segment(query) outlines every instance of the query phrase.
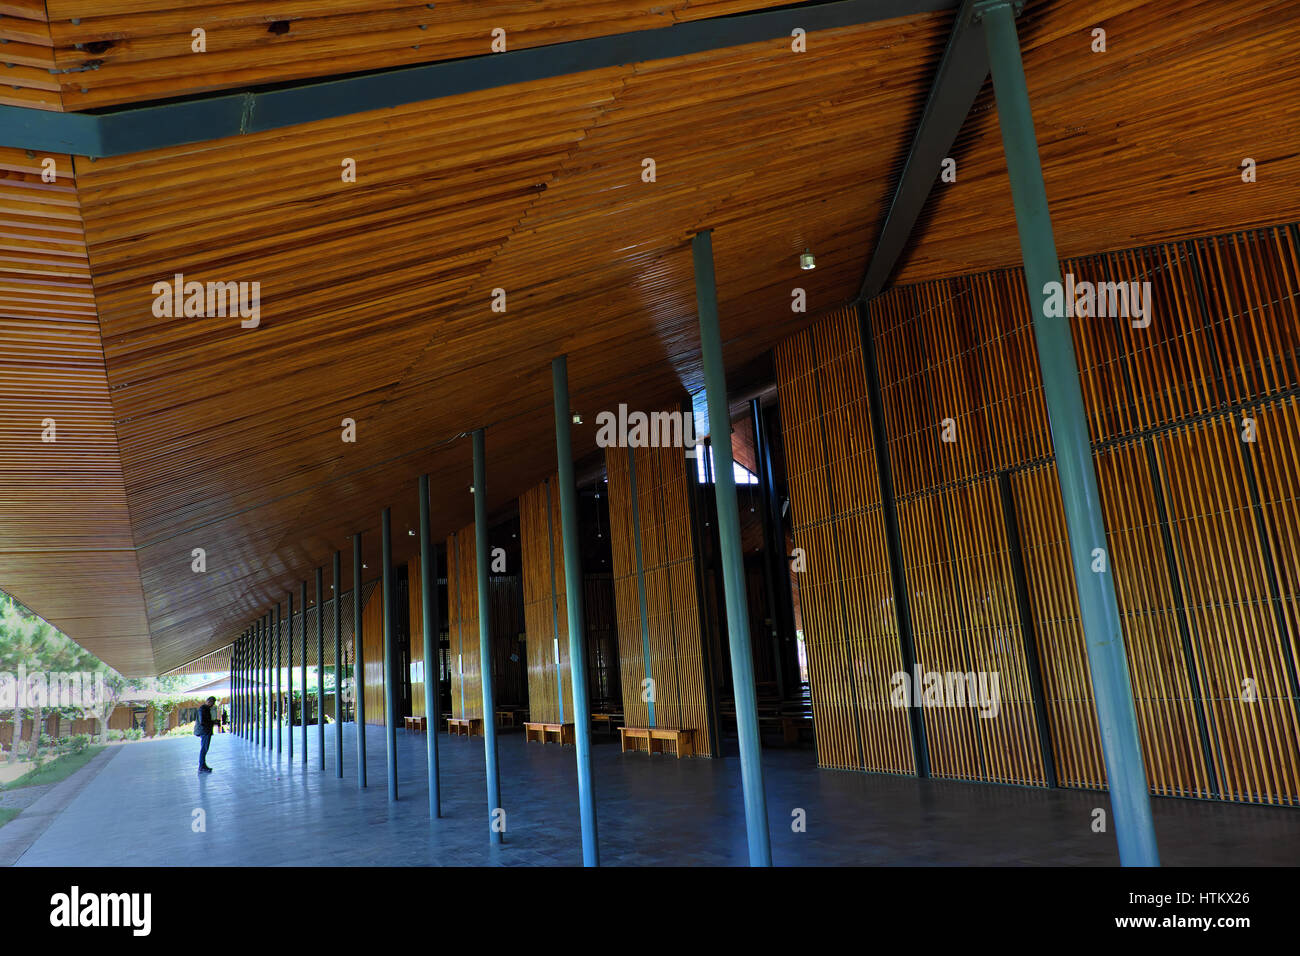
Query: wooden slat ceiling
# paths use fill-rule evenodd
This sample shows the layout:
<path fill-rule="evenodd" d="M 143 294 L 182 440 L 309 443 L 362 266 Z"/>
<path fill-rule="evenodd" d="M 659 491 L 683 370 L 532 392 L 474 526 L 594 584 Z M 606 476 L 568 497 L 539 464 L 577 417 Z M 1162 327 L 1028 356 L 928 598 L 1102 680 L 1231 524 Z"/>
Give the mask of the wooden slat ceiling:
<path fill-rule="evenodd" d="M 775 42 L 581 74 L 253 135 L 95 162 L 75 161 L 131 530 L 144 593 L 156 667 L 173 667 L 222 645 L 340 548 L 350 584 L 349 533 L 365 530 L 368 581 L 377 569 L 378 510 L 393 505 L 395 561 L 414 551 L 415 476 L 431 473 L 435 537 L 471 519 L 469 429 L 487 425 L 489 509 L 499 509 L 554 469 L 549 360 L 568 352 L 580 456 L 594 451 L 595 413 L 623 401 L 646 409 L 670 404 L 701 385 L 689 235 L 712 227 L 728 368 L 741 369 L 813 315 L 854 296 L 948 32 L 950 16 L 936 15 L 813 34 L 803 55 Z M 1145 14 L 1135 2 L 1036 4 L 1021 24 L 1061 254 L 1122 247 L 1145 235 L 1218 231 L 1293 214 L 1295 184 L 1212 185 L 1235 180 L 1240 151 L 1283 173 L 1294 160 L 1274 152 L 1300 101 L 1294 58 L 1280 64 L 1279 50 L 1295 48 L 1295 12 L 1269 0 L 1233 4 L 1169 0 Z M 960 178 L 931 204 L 900 280 L 1005 265 L 1019 256 L 997 129 L 986 93 L 959 141 Z M 179 271 L 191 280 L 262 282 L 262 326 L 241 331 L 237 319 L 154 319 L 152 285 Z M 1161 108 L 1196 132 L 1226 128 L 1237 140 L 1187 142 L 1158 118 Z M 1085 52 L 1098 22 L 1110 30 L 1110 54 Z M 817 252 L 818 270 L 800 274 L 795 259 L 806 244 Z M 790 313 L 792 287 L 808 289 L 809 315 Z M 358 183 L 340 182 L 342 158 L 357 159 Z M 207 574 L 189 570 L 193 547 L 208 551 Z M 508 313 L 490 311 L 492 289 L 507 289 Z M 357 420 L 357 443 L 340 442 L 342 418 Z M 656 159 L 658 182 L 640 181 L 644 157 Z M 1171 157 L 1158 178 L 1151 170 L 1162 148 Z M 42 614 L 40 598 L 16 594 Z"/>
<path fill-rule="evenodd" d="M 1059 255 L 1065 258 L 1296 219 L 1300 203 L 1300 4 L 1293 0 L 1165 0 L 1096 0 L 1032 4 L 1019 23 L 1024 61 Z M 1020 264 L 1020 251 L 991 85 L 987 83 L 952 152 L 959 162 L 957 183 L 938 183 L 894 281 L 899 284 Z M 1258 162 L 1258 182 L 1242 183 L 1240 164 L 1246 156 Z M 1107 53 L 1090 53 L 1094 26 L 1107 30 Z"/>
<path fill-rule="evenodd" d="M 587 415 L 576 437 L 579 454 L 594 451 L 595 412 L 623 401 L 654 408 L 701 386 L 689 235 L 713 227 L 729 362 L 740 367 L 804 320 L 790 309 L 792 287 L 806 287 L 812 309 L 847 299 L 857 281 L 890 187 L 879 171 L 899 163 L 949 26 L 947 15 L 827 32 L 796 56 L 785 41 L 567 77 L 233 139 L 76 165 L 153 645 L 161 667 L 183 662 L 232 634 L 363 528 L 373 570 L 379 508 L 392 503 L 397 557 L 410 551 L 416 475 L 433 475 L 435 536 L 471 519 L 469 428 L 488 425 L 489 507 L 496 510 L 554 468 L 549 362 L 568 352 L 575 407 Z M 236 319 L 155 319 L 151 286 L 179 272 L 193 279 L 261 281 L 261 327 L 242 331 Z M 817 248 L 819 269 L 801 274 L 796 259 L 806 244 Z M 207 552 L 208 573 L 193 574 L 189 554 L 198 546 Z M 358 183 L 341 182 L 342 158 L 357 160 Z M 491 312 L 492 289 L 507 289 L 507 313 Z M 357 420 L 357 443 L 340 441 L 344 417 Z M 645 157 L 658 163 L 656 183 L 641 182 Z"/>
<path fill-rule="evenodd" d="M 154 667 L 106 376 L 81 219 L 69 156 L 54 156 L 56 182 L 42 182 L 42 161 L 19 150 L 0 149 L 0 380 L 0 587 L 127 673 L 151 673 Z"/>
<path fill-rule="evenodd" d="M 6 40 L 0 73 L 0 102 L 58 110 L 78 110 L 489 54 L 494 28 L 504 29 L 509 50 L 671 26 L 681 22 L 785 5 L 788 0 L 580 0 L 562 3 L 519 0 L 441 0 L 437 4 L 407 0 L 293 0 L 271 6 L 247 0 L 209 0 L 196 5 L 169 0 L 0 0 L 0 39 Z M 192 52 L 192 30 L 206 30 L 206 53 Z"/>

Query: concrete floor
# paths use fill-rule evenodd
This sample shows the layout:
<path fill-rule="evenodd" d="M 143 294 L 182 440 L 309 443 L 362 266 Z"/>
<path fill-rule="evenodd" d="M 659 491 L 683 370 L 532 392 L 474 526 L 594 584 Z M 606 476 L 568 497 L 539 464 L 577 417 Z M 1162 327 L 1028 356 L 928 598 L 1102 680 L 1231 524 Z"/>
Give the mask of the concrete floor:
<path fill-rule="evenodd" d="M 21 858 L 16 865 L 118 866 L 154 865 L 580 865 L 574 750 L 553 745 L 525 744 L 520 732 L 499 735 L 502 802 L 507 812 L 506 844 L 489 848 L 482 739 L 439 737 L 444 818 L 432 823 L 427 816 L 424 736 L 398 733 L 399 802 L 387 802 L 383 728 L 367 728 L 369 789 L 358 790 L 354 725 L 344 726 L 345 776 L 334 776 L 332 727 L 327 732 L 327 771 L 321 772 L 314 727 L 310 729 L 308 769 L 230 735 L 215 736 L 209 760 L 216 773 L 196 775 L 197 740 L 178 738 L 124 746 Z M 1108 807 L 1105 795 L 1076 791 L 1053 791 L 818 770 L 813 751 L 768 749 L 763 754 L 774 861 L 779 865 L 1116 865 L 1113 835 L 1091 831 L 1093 807 Z M 672 757 L 620 754 L 617 743 L 601 737 L 592 749 L 603 865 L 743 865 L 747 860 L 738 759 L 678 761 Z M 1153 803 L 1162 860 L 1167 865 L 1293 865 L 1300 856 L 1300 810 L 1156 798 Z M 793 832 L 791 822 L 796 809 L 806 811 L 806 832 Z M 194 832 L 195 809 L 206 811 L 206 830 Z"/>

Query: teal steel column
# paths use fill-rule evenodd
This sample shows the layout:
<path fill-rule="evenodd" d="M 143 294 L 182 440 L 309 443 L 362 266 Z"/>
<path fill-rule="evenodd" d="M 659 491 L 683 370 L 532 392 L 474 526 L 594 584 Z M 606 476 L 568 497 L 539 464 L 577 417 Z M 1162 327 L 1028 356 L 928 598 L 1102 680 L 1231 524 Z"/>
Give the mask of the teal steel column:
<path fill-rule="evenodd" d="M 711 233 L 707 230 L 695 235 L 692 242 L 698 313 L 700 318 L 702 360 L 713 455 L 720 553 L 723 574 L 727 625 L 733 682 L 750 861 L 752 866 L 771 866 L 771 852 L 762 771 L 756 692 L 745 589 L 744 569 L 724 367 L 717 306 Z"/>
<path fill-rule="evenodd" d="M 352 554 L 354 649 L 353 674 L 354 716 L 357 738 L 357 767 L 359 788 L 367 788 L 364 682 L 364 672 L 362 582 L 363 558 L 361 533 L 355 533 L 352 539 L 353 548 Z"/>
<path fill-rule="evenodd" d="M 323 683 L 324 665 L 324 627 L 325 599 L 323 593 L 323 568 L 318 566 L 315 570 L 315 581 L 317 616 L 317 673 L 316 678 L 317 700 L 317 709 L 316 720 L 320 767 L 323 772 L 326 768 L 324 716 L 324 687 Z"/>
<path fill-rule="evenodd" d="M 495 724 L 495 708 L 491 661 L 491 648 L 489 568 L 489 555 L 486 498 L 484 430 L 480 428 L 473 433 L 473 471 L 478 610 L 483 719 L 490 837 L 490 842 L 495 845 L 502 844 L 502 834 L 496 824 L 495 816 L 501 807 Z"/>
<path fill-rule="evenodd" d="M 552 369 L 564 568 L 567 619 L 574 713 L 579 805 L 584 867 L 599 866 L 597 817 L 591 765 L 590 710 L 587 673 L 579 519 L 570 430 L 572 420 L 567 375 L 567 356 L 553 359 Z"/>
<path fill-rule="evenodd" d="M 308 651 L 307 634 L 307 613 L 308 605 L 306 580 L 301 580 L 300 585 L 300 596 L 302 627 L 300 672 L 302 704 L 300 710 L 301 742 L 301 762 L 305 770 L 308 762 L 308 736 L 307 723 L 308 705 L 307 682 L 307 655 Z"/>
<path fill-rule="evenodd" d="M 385 727 L 388 798 L 391 803 L 398 800 L 396 746 L 396 712 L 397 704 L 394 684 L 393 651 L 393 618 L 391 550 L 391 513 L 389 508 L 384 508 L 381 513 L 381 583 L 383 654 L 383 683 L 385 694 Z"/>
<path fill-rule="evenodd" d="M 342 725 L 342 652 L 341 629 L 341 601 L 343 590 L 341 579 L 341 552 L 337 550 L 333 553 L 332 566 L 332 578 L 334 595 L 332 603 L 334 639 L 334 710 L 336 758 L 335 763 L 337 777 L 342 779 L 344 771 Z"/>
<path fill-rule="evenodd" d="M 439 704 L 438 631 L 441 616 L 438 605 L 436 558 L 430 531 L 429 500 L 429 479 L 427 474 L 420 476 L 418 486 L 419 503 L 420 579 L 423 641 L 424 700 L 425 706 L 428 786 L 430 816 L 435 819 L 440 817 L 440 777 L 438 759 L 438 708 Z"/>
<path fill-rule="evenodd" d="M 985 35 L 1014 204 L 1061 493 L 1106 767 L 1115 833 L 1122 866 L 1159 866 L 1159 860 L 1122 632 L 1111 573 L 1092 571 L 1094 549 L 1106 549 L 1106 535 L 1069 320 L 1044 314 L 1049 282 L 1060 288 L 1061 278 L 1012 5 L 1006 0 L 978 6 Z"/>
<path fill-rule="evenodd" d="M 268 611 L 261 619 L 260 630 L 260 638 L 262 689 L 261 697 L 262 711 L 262 742 L 265 749 L 269 750 L 272 745 L 270 677 L 270 631 L 271 619 Z"/>
<path fill-rule="evenodd" d="M 644 680 L 640 691 L 644 695 L 650 691 L 647 701 L 647 726 L 653 729 L 656 725 L 655 702 L 658 687 L 653 683 L 649 639 L 648 604 L 643 561 L 639 514 L 639 500 L 634 449 L 629 445 L 627 451 L 629 474 L 629 491 L 637 581 L 641 631 L 643 674 Z"/>
<path fill-rule="evenodd" d="M 292 766 L 294 750 L 292 717 L 293 713 L 293 628 L 294 612 L 293 595 L 291 590 L 287 595 L 286 648 L 286 696 L 285 709 L 288 767 Z"/>
<path fill-rule="evenodd" d="M 282 624 L 280 604 L 277 600 L 274 613 L 275 617 L 274 653 L 275 707 L 275 746 L 277 757 L 282 752 L 283 734 L 283 699 L 281 693 L 281 652 Z"/>
<path fill-rule="evenodd" d="M 253 678 L 252 688 L 253 692 L 253 741 L 256 746 L 262 746 L 263 726 L 261 717 L 262 697 L 261 689 L 262 681 L 262 647 L 261 618 L 255 620 L 252 630 L 252 638 L 253 650 L 252 658 Z"/>

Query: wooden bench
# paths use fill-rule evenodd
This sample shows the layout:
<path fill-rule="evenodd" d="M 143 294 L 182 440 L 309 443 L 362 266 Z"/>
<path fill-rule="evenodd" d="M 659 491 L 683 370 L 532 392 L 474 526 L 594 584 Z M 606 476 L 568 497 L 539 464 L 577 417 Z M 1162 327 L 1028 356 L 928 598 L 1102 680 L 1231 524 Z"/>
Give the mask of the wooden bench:
<path fill-rule="evenodd" d="M 623 714 L 606 712 L 592 712 L 591 717 L 592 723 L 603 723 L 606 727 L 609 734 L 612 737 L 615 730 L 623 722 L 624 718 Z"/>
<path fill-rule="evenodd" d="M 619 727 L 622 752 L 625 752 L 636 747 L 629 748 L 629 742 L 641 739 L 647 740 L 647 753 L 664 753 L 663 743 L 670 740 L 674 742 L 678 758 L 695 755 L 693 729 L 626 727 Z"/>
<path fill-rule="evenodd" d="M 414 732 L 427 733 L 427 720 L 425 716 L 404 716 L 405 728 L 406 732 Z"/>
<path fill-rule="evenodd" d="M 512 709 L 497 709 L 495 713 L 498 727 L 512 727 L 516 726 L 516 711 Z"/>
<path fill-rule="evenodd" d="M 472 736 L 476 735 L 483 736 L 482 718 L 447 718 L 447 728 L 450 735 Z"/>
<path fill-rule="evenodd" d="M 811 731 L 813 727 L 813 722 L 811 716 L 795 715 L 786 715 L 781 718 L 784 742 L 788 745 L 797 745 L 800 741 L 802 730 L 807 729 Z"/>
<path fill-rule="evenodd" d="M 552 741 L 562 744 L 573 744 L 575 740 L 573 723 L 524 722 L 526 742 L 536 741 L 544 744 Z"/>

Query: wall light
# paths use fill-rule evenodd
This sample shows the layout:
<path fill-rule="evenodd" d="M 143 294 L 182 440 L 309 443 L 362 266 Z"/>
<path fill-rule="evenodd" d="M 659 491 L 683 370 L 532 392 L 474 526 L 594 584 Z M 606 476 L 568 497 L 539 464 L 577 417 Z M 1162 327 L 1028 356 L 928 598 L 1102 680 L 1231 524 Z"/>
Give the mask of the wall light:
<path fill-rule="evenodd" d="M 801 270 L 808 271 L 815 269 L 816 265 L 815 260 L 815 256 L 807 246 L 804 252 L 800 255 L 799 260 Z"/>

